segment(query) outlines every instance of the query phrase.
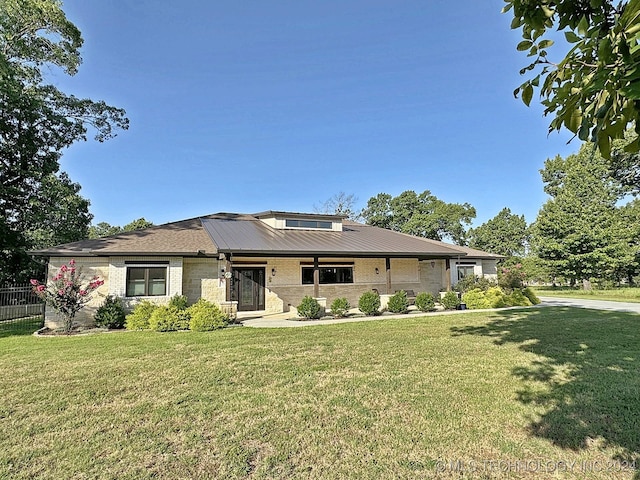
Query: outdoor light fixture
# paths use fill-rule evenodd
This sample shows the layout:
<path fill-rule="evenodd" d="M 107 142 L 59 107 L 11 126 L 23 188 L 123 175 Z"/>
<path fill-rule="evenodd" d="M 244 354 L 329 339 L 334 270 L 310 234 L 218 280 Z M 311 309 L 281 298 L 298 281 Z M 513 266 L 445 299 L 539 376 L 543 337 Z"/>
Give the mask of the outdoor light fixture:
<path fill-rule="evenodd" d="M 435 261 L 431 261 L 431 267 L 434 268 L 435 268 L 436 261 L 435 263 Z"/>
<path fill-rule="evenodd" d="M 276 267 L 272 268 L 271 273 L 272 276 L 276 276 L 276 268 L 274 268 Z"/>
<path fill-rule="evenodd" d="M 377 267 L 376 266 L 375 271 L 376 275 L 380 274 L 379 273 L 379 268 Z"/>

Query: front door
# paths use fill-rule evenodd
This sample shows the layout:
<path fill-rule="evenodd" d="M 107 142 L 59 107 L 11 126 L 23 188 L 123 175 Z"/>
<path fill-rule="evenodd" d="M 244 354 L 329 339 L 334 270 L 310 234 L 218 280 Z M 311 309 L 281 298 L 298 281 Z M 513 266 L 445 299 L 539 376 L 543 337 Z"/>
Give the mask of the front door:
<path fill-rule="evenodd" d="M 265 309 L 265 297 L 264 293 L 265 281 L 265 268 L 234 268 L 235 278 L 235 296 L 238 302 L 238 311 L 252 311 Z"/>

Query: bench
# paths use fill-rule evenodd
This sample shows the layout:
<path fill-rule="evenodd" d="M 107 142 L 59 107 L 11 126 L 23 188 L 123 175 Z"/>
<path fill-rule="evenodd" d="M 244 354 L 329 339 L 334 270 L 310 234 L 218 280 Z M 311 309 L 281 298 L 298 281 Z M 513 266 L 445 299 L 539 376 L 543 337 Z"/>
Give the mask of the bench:
<path fill-rule="evenodd" d="M 414 305 L 415 303 L 416 295 L 414 291 L 412 290 L 404 290 L 405 294 L 406 292 L 406 297 L 409 305 Z M 400 292 L 402 290 L 396 290 L 395 294 L 396 293 Z"/>

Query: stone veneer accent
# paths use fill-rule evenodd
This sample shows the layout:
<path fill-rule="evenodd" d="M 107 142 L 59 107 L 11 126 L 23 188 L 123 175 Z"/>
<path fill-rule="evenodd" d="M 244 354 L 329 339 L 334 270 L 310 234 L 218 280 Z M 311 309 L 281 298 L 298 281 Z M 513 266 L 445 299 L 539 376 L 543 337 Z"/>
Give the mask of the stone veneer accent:
<path fill-rule="evenodd" d="M 225 301 L 225 280 L 220 278 L 219 261 L 214 258 L 183 258 L 182 293 L 187 296 L 189 304 L 193 304 L 200 298 L 219 304 Z"/>

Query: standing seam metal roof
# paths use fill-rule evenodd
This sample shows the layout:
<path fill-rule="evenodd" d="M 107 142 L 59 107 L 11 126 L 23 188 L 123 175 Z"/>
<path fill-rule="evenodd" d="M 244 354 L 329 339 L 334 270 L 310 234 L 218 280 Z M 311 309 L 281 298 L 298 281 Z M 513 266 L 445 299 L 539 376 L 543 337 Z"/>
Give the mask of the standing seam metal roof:
<path fill-rule="evenodd" d="M 349 255 L 372 256 L 381 255 L 394 256 L 451 257 L 466 256 L 466 252 L 444 243 L 412 236 L 376 227 L 345 221 L 343 225 L 343 231 L 332 231 L 292 229 L 275 229 L 255 217 L 227 218 L 223 216 L 212 216 L 202 219 L 203 226 L 221 252 L 238 254 L 287 255 Z"/>

